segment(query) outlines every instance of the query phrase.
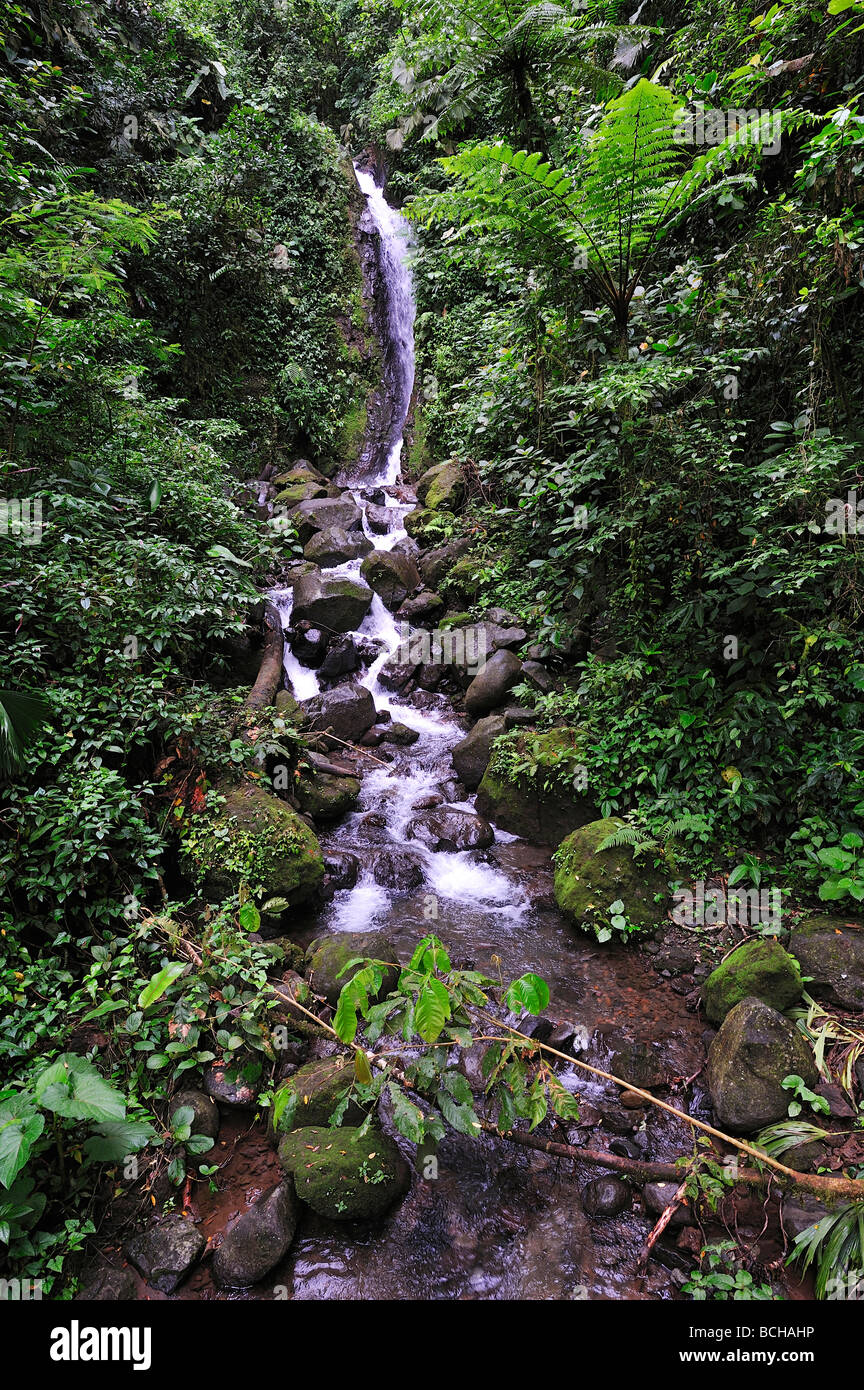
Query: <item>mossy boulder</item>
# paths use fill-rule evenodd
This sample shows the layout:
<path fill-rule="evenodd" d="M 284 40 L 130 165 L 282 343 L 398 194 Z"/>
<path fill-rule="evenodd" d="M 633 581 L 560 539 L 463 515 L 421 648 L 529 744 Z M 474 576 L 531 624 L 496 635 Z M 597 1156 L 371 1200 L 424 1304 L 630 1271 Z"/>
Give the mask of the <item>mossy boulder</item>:
<path fill-rule="evenodd" d="M 502 829 L 540 845 L 557 845 L 572 831 L 596 819 L 596 808 L 588 797 L 572 789 L 574 768 L 581 766 L 583 755 L 587 757 L 584 736 L 573 728 L 554 728 L 542 734 L 522 731 L 492 743 L 490 760 L 480 781 L 475 806 L 477 813 Z"/>
<path fill-rule="evenodd" d="M 295 788 L 295 795 L 301 810 L 310 815 L 317 822 L 325 823 L 334 821 L 355 807 L 361 790 L 361 781 L 356 778 L 318 772 L 313 778 L 302 778 Z"/>
<path fill-rule="evenodd" d="M 279 1144 L 279 1159 L 284 1169 L 293 1176 L 297 1195 L 322 1217 L 336 1221 L 371 1220 L 380 1217 L 410 1188 L 410 1168 L 394 1142 L 373 1127 L 363 1136 L 358 1128 L 346 1127 L 336 1129 L 310 1127 L 296 1130 L 283 1136 Z"/>
<path fill-rule="evenodd" d="M 312 830 L 290 806 L 264 789 L 247 781 L 239 784 L 221 784 L 217 789 L 224 801 L 212 810 L 193 817 L 181 835 L 181 861 L 185 870 L 209 901 L 219 901 L 232 895 L 244 884 L 257 899 L 281 898 L 291 905 L 305 901 L 313 894 L 325 876 L 321 848 Z"/>
<path fill-rule="evenodd" d="M 745 997 L 756 997 L 781 1012 L 799 1000 L 802 992 L 801 972 L 797 961 L 776 940 L 755 939 L 746 942 L 725 959 L 704 982 L 702 989 L 703 1006 L 707 1017 L 712 1024 L 719 1025 L 730 1011 Z"/>
<path fill-rule="evenodd" d="M 297 1128 L 320 1126 L 329 1128 L 332 1115 L 354 1082 L 354 1066 L 341 1055 L 312 1061 L 302 1066 L 276 1090 L 272 1112 L 274 1131 L 278 1134 L 287 1133 Z M 365 1113 L 353 1099 L 349 1103 L 343 1119 L 348 1126 L 360 1125 L 365 1118 Z"/>
<path fill-rule="evenodd" d="M 329 491 L 327 485 L 306 479 L 294 482 L 276 493 L 275 502 L 290 509 L 299 505 L 304 502 L 329 496 Z"/>
<path fill-rule="evenodd" d="M 294 604 L 292 619 L 294 625 L 306 620 L 313 628 L 323 628 L 338 634 L 354 631 L 359 627 L 369 610 L 373 597 L 372 590 L 364 583 L 347 575 L 327 574 L 315 570 L 301 576 L 294 585 Z"/>
<path fill-rule="evenodd" d="M 363 578 L 389 608 L 396 609 L 418 585 L 420 580 L 416 564 L 409 556 L 396 551 L 376 551 L 366 556 L 361 565 L 361 573 Z"/>
<path fill-rule="evenodd" d="M 573 831 L 558 848 L 555 857 L 554 893 L 559 908 L 576 923 L 594 926 L 608 925 L 610 903 L 620 899 L 624 905 L 623 914 L 638 928 L 651 926 L 663 918 L 669 896 L 667 878 L 650 863 L 637 861 L 629 844 L 600 850 L 599 846 L 624 824 L 617 817 L 592 821 Z"/>
<path fill-rule="evenodd" d="M 428 510 L 443 510 L 455 513 L 462 504 L 465 494 L 465 482 L 461 470 L 457 464 L 450 462 L 443 462 L 428 469 L 417 482 L 416 488 L 418 498 Z"/>
<path fill-rule="evenodd" d="M 710 1046 L 706 1070 L 706 1079 L 717 1123 L 733 1133 L 748 1133 L 785 1118 L 792 1094 L 781 1086 L 786 1075 L 799 1075 L 810 1088 L 818 1083 L 818 1074 L 812 1052 L 799 1030 L 780 1013 L 758 998 L 745 998 L 730 1011 Z"/>
<path fill-rule="evenodd" d="M 442 582 L 442 588 L 446 589 L 448 595 L 456 595 L 462 600 L 470 602 L 477 598 L 481 585 L 479 573 L 481 563 L 477 557 L 469 554 L 461 557 L 455 561 Z"/>
<path fill-rule="evenodd" d="M 422 539 L 426 534 L 430 526 L 437 522 L 438 518 L 433 511 L 423 508 L 418 508 L 406 514 L 404 524 L 407 534 L 414 539 Z"/>
<path fill-rule="evenodd" d="M 815 996 L 838 1007 L 852 1011 L 864 1011 L 864 927 L 837 916 L 818 914 L 798 923 L 791 935 L 789 949 L 799 961 L 804 974 L 812 978 L 807 990 Z"/>
<path fill-rule="evenodd" d="M 395 963 L 397 959 L 394 943 L 382 932 L 373 930 L 365 932 L 336 932 L 313 941 L 307 949 L 305 965 L 313 989 L 334 1005 L 338 1003 L 341 990 L 354 971 L 341 974 L 348 961 L 356 957 L 375 959 L 393 963 L 385 973 L 375 1000 L 383 998 L 395 988 L 399 975 L 399 970 Z"/>

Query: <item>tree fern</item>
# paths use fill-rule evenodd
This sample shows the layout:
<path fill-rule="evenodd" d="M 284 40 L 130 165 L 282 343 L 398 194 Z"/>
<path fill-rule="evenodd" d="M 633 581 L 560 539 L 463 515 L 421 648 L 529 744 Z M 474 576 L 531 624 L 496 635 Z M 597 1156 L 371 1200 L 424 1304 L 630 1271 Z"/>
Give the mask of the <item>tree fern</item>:
<path fill-rule="evenodd" d="M 36 693 L 5 690 L 0 690 L 0 775 L 7 776 L 23 761 L 27 749 L 36 739 L 50 712 L 47 702 Z"/>

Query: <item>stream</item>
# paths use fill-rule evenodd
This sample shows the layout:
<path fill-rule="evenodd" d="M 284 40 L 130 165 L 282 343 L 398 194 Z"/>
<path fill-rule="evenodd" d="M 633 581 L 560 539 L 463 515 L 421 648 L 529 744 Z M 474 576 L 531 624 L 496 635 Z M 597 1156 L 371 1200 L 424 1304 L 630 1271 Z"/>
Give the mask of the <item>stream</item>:
<path fill-rule="evenodd" d="M 681 998 L 633 950 L 597 944 L 569 927 L 554 906 L 550 852 L 499 831 L 489 850 L 436 853 L 405 833 L 418 802 L 442 796 L 445 806 L 474 809 L 457 788 L 449 752 L 468 727 L 443 696 L 422 692 L 403 699 L 380 687 L 378 672 L 400 643 L 400 627 L 377 595 L 356 636 L 380 649 L 360 678 L 382 710 L 420 735 L 411 747 L 387 745 L 390 761 L 365 772 L 358 809 L 320 837 L 325 854 L 349 851 L 361 861 L 356 885 L 341 889 L 296 938 L 303 944 L 328 931 L 384 929 L 406 960 L 418 938 L 431 930 L 443 939 L 455 963 L 509 979 L 531 970 L 548 981 L 559 1043 L 600 1066 L 636 1043 L 673 1079 L 693 1076 L 705 1060 L 700 1024 Z M 486 1136 L 475 1141 L 450 1133 L 439 1148 L 436 1179 L 415 1178 L 407 1198 L 382 1222 L 367 1228 L 329 1223 L 307 1211 L 288 1257 L 259 1289 L 227 1295 L 214 1290 L 204 1269 L 191 1278 L 179 1297 L 289 1297 L 295 1299 L 621 1299 L 670 1297 L 694 1261 L 690 1254 L 636 1274 L 637 1255 L 654 1220 L 635 1204 L 620 1216 L 589 1222 L 578 1197 L 586 1181 L 603 1174 Z M 413 302 L 406 223 L 361 167 L 356 175 L 368 202 L 365 216 L 380 235 L 380 263 L 388 295 L 385 385 L 394 394 L 390 430 L 377 459 L 338 481 L 362 508 L 383 495 L 393 521 L 385 534 L 371 530 L 364 513 L 363 529 L 376 550 L 390 550 L 405 538 L 404 517 L 414 504 L 399 485 L 403 435 L 414 379 Z M 574 1067 L 563 1069 L 562 1081 L 581 1098 L 582 1118 L 557 1136 L 596 1146 L 615 1139 L 628 1152 L 663 1161 L 689 1150 L 687 1126 L 662 1112 L 623 1108 L 617 1093 Z M 220 1195 L 203 1194 L 198 1206 L 206 1235 L 280 1177 L 276 1157 L 266 1140 L 233 1116 L 220 1138 L 232 1144 Z M 383 852 L 408 852 L 421 866 L 425 882 L 414 891 L 397 893 L 375 881 L 374 864 Z M 285 684 L 301 702 L 318 694 L 318 678 L 285 647 Z M 270 592 L 286 629 L 291 623 L 292 590 Z M 462 1060 L 470 1078 L 477 1075 L 482 1043 Z M 360 559 L 326 572 L 359 576 Z"/>

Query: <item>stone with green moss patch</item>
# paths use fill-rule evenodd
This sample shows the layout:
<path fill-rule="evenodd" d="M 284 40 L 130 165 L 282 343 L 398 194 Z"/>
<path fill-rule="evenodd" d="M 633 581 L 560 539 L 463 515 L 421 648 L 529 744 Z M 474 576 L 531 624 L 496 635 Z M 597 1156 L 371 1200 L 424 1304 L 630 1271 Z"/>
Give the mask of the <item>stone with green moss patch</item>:
<path fill-rule="evenodd" d="M 317 822 L 327 823 L 336 820 L 356 806 L 361 787 L 360 779 L 347 776 L 340 776 L 319 772 L 312 778 L 302 778 L 295 788 L 295 795 L 302 811 L 310 815 Z"/>
<path fill-rule="evenodd" d="M 744 997 L 756 997 L 781 1012 L 788 1008 L 800 998 L 802 990 L 801 972 L 798 963 L 776 940 L 756 939 L 744 943 L 721 963 L 705 981 L 702 990 L 704 1010 L 709 1021 L 717 1026 Z"/>
<path fill-rule="evenodd" d="M 259 901 L 277 897 L 292 905 L 308 899 L 325 876 L 321 850 L 313 831 L 288 804 L 249 781 L 238 784 L 224 784 L 217 788 L 214 808 L 192 818 L 181 834 L 181 855 L 184 868 L 210 901 L 219 901 L 234 894 L 244 885 Z"/>
<path fill-rule="evenodd" d="M 394 1142 L 372 1126 L 364 1135 L 359 1128 L 345 1127 L 337 1129 L 310 1127 L 296 1130 L 283 1136 L 279 1144 L 279 1159 L 284 1169 L 293 1176 L 297 1195 L 322 1217 L 333 1220 L 370 1220 L 382 1216 L 393 1203 L 406 1193 L 410 1185 L 410 1169 Z"/>
<path fill-rule="evenodd" d="M 313 1061 L 302 1066 L 276 1090 L 272 1109 L 273 1129 L 278 1134 L 288 1133 L 295 1129 L 312 1126 L 330 1127 L 330 1122 L 339 1105 L 350 1091 L 354 1082 L 354 1066 L 341 1055 Z M 366 1114 L 354 1099 L 350 1099 L 342 1117 L 347 1126 L 361 1125 Z"/>
<path fill-rule="evenodd" d="M 399 975 L 395 945 L 383 932 L 373 930 L 362 932 L 336 932 L 316 939 L 309 945 L 306 956 L 306 970 L 314 990 L 326 998 L 333 1005 L 337 1004 L 342 988 L 360 967 L 342 973 L 348 962 L 354 958 L 374 959 L 390 963 L 384 974 L 381 987 L 375 997 L 377 1001 L 395 989 Z"/>
<path fill-rule="evenodd" d="M 610 905 L 619 899 L 624 905 L 622 914 L 637 928 L 652 926 L 664 918 L 669 895 L 666 874 L 658 871 L 649 858 L 634 859 L 632 848 L 626 844 L 601 850 L 599 846 L 624 825 L 617 817 L 592 821 L 571 833 L 556 850 L 554 889 L 559 908 L 577 924 L 593 928 L 608 925 Z"/>
<path fill-rule="evenodd" d="M 864 927 L 846 917 L 817 914 L 799 922 L 793 930 L 789 944 L 791 951 L 799 961 L 805 974 L 812 979 L 808 989 L 814 996 L 838 1007 L 854 1011 L 864 1010 Z"/>
<path fill-rule="evenodd" d="M 557 845 L 568 833 L 596 818 L 596 809 L 589 798 L 576 789 L 579 768 L 583 767 L 587 756 L 585 737 L 580 731 L 570 728 L 555 728 L 543 733 L 521 731 L 499 737 L 493 744 L 490 760 L 478 788 L 476 807 L 477 813 L 502 829 L 538 844 Z"/>

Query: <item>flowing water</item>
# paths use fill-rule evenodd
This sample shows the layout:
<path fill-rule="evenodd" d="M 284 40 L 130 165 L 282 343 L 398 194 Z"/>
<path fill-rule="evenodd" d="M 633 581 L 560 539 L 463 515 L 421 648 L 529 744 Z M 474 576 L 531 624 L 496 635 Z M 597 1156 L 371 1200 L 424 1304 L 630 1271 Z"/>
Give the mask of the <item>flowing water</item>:
<path fill-rule="evenodd" d="M 392 748 L 392 761 L 365 773 L 359 808 L 322 839 L 326 849 L 354 852 L 362 867 L 355 887 L 339 891 L 300 940 L 331 930 L 385 929 L 404 960 L 419 937 L 432 929 L 443 939 L 455 961 L 509 979 L 531 969 L 547 980 L 552 996 L 549 1015 L 574 1029 L 584 1059 L 605 1062 L 618 1036 L 642 1043 L 661 1043 L 666 1067 L 681 1077 L 698 1071 L 703 1055 L 698 1023 L 672 991 L 632 952 L 597 945 L 570 929 L 554 908 L 549 853 L 500 832 L 488 851 L 433 852 L 407 834 L 417 804 L 434 794 L 450 806 L 472 809 L 470 801 L 459 801 L 449 754 L 466 727 L 443 698 L 423 693 L 422 708 L 381 688 L 377 674 L 401 640 L 398 625 L 377 595 L 357 635 L 379 646 L 379 654 L 361 677 L 381 709 L 420 734 L 414 746 Z M 437 1178 L 416 1180 L 408 1197 L 383 1224 L 357 1230 L 306 1217 L 291 1253 L 271 1281 L 297 1299 L 460 1298 L 509 1299 L 665 1297 L 671 1288 L 669 1272 L 653 1264 L 647 1275 L 633 1274 L 634 1258 L 650 1225 L 642 1215 L 630 1214 L 590 1225 L 583 1213 L 578 1190 L 593 1173 L 574 1174 L 572 1165 L 486 1137 L 473 1142 L 453 1135 L 439 1149 Z M 407 226 L 364 170 L 357 171 L 370 219 L 379 232 L 389 335 L 384 379 L 395 395 L 391 429 L 370 468 L 341 481 L 363 509 L 370 494 L 384 492 L 393 523 L 383 536 L 363 526 L 375 549 L 390 549 L 404 537 L 405 494 L 398 489 L 403 433 L 414 379 L 413 303 Z M 662 1159 L 687 1149 L 686 1127 L 657 1112 L 623 1112 L 615 1094 L 573 1067 L 563 1072 L 564 1083 L 578 1093 L 589 1117 L 628 1137 L 646 1157 Z M 385 851 L 409 854 L 423 872 L 423 887 L 399 894 L 375 881 L 375 859 Z M 301 701 L 318 693 L 317 677 L 286 648 L 286 682 Z M 271 593 L 287 628 L 291 615 L 291 590 Z M 597 1145 L 599 1131 L 576 1127 L 575 1140 Z M 361 562 L 353 561 L 332 572 L 356 575 Z"/>

